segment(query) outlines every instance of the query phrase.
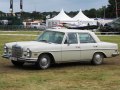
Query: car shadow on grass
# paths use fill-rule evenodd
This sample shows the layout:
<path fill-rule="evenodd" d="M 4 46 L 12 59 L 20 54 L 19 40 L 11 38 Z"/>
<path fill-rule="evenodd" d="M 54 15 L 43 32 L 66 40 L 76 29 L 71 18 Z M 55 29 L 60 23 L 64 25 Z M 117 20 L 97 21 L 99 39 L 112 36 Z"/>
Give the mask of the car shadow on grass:
<path fill-rule="evenodd" d="M 71 69 L 78 67 L 76 68 L 85 67 L 89 67 L 87 66 L 92 67 L 96 67 L 96 65 L 93 65 L 89 62 L 74 62 L 70 63 L 66 63 L 54 64 L 50 66 L 47 70 L 61 69 L 70 68 L 68 69 L 73 68 Z M 20 70 L 40 70 L 42 69 L 38 69 L 36 65 L 35 64 L 27 63 L 26 64 L 20 67 L 17 67 L 13 65 L 9 65 L 8 68 Z M 106 63 L 101 64 L 103 65 L 98 65 L 101 66 L 106 65 Z"/>

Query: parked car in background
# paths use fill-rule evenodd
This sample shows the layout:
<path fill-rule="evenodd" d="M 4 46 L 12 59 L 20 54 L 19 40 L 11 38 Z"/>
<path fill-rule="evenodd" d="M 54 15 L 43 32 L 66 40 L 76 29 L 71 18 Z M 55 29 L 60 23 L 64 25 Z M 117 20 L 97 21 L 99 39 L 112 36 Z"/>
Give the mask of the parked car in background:
<path fill-rule="evenodd" d="M 100 30 L 100 32 L 115 32 L 115 34 L 120 34 L 120 18 L 118 18 L 116 19 L 111 22 L 107 23 L 103 26 L 101 26 L 99 30 Z M 102 33 L 104 34 L 106 33 Z"/>
<path fill-rule="evenodd" d="M 114 43 L 103 42 L 99 40 L 99 39 L 93 32 L 85 30 L 63 29 L 48 29 L 50 30 L 45 30 L 37 39 L 36 41 L 17 42 L 6 43 L 4 47 L 4 51 L 3 58 L 5 58 L 10 59 L 12 63 L 16 66 L 21 66 L 26 62 L 35 63 L 37 67 L 43 69 L 47 69 L 51 64 L 58 63 L 70 62 L 89 61 L 95 65 L 99 65 L 103 63 L 103 59 L 105 58 L 112 57 L 119 55 L 118 49 L 118 45 Z"/>

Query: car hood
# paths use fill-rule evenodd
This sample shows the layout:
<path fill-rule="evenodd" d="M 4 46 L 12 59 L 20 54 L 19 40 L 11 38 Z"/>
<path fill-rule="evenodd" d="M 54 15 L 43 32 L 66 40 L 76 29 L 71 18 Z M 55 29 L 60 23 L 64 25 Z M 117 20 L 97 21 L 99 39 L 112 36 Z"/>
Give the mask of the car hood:
<path fill-rule="evenodd" d="M 13 44 L 14 45 L 19 46 L 24 49 L 26 49 L 30 47 L 34 47 L 47 46 L 51 44 L 54 44 L 52 43 L 47 43 L 35 41 L 24 41 L 22 42 L 18 42 L 6 43 L 5 45 L 10 49 L 12 49 Z"/>

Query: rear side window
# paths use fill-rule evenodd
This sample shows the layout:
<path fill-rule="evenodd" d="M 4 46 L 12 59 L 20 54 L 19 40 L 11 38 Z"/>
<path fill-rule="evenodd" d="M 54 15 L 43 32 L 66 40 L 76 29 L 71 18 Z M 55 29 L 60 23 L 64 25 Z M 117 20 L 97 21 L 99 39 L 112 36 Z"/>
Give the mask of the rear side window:
<path fill-rule="evenodd" d="M 90 34 L 86 33 L 80 33 L 78 34 L 79 36 L 80 43 L 96 43 L 92 36 Z"/>
<path fill-rule="evenodd" d="M 78 43 L 77 34 L 75 33 L 68 33 L 69 43 L 72 44 L 77 44 Z"/>

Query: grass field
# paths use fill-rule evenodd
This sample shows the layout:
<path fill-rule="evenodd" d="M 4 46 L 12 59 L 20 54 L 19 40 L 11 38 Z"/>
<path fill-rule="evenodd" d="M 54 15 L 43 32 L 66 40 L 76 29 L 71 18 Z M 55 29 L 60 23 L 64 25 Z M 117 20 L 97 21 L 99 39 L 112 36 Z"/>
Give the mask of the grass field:
<path fill-rule="evenodd" d="M 31 34 L 38 35 L 42 32 L 40 31 L 0 31 L 0 34 Z"/>
<path fill-rule="evenodd" d="M 120 90 L 120 56 L 117 56 L 119 57 L 105 59 L 103 65 L 97 66 L 92 66 L 91 64 L 87 63 L 76 63 L 70 64 L 72 63 L 66 64 L 58 64 L 53 66 L 47 70 L 37 70 L 34 65 L 28 64 L 24 65 L 23 67 L 19 68 L 14 67 L 10 62 L 11 61 L 6 60 L 1 57 L 0 58 L 0 90 Z M 3 52 L 3 47 L 1 47 L 7 42 L 33 40 L 37 37 L 30 36 L 24 37 L 26 36 L 0 36 L 0 52 L 1 56 Z M 99 38 L 103 41 L 105 41 L 117 43 L 119 44 L 119 52 L 120 50 L 120 36 L 113 36 L 109 37 L 105 36 Z"/>

